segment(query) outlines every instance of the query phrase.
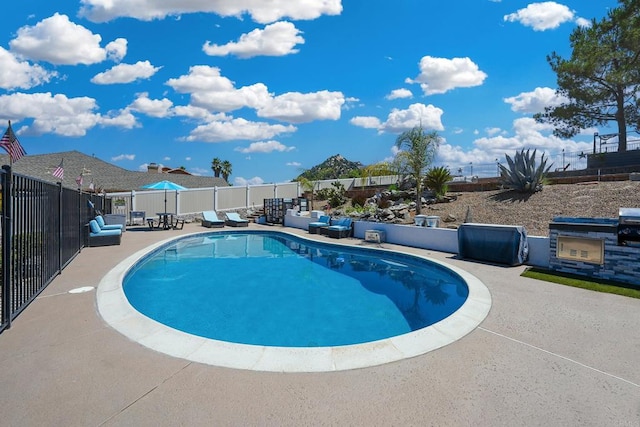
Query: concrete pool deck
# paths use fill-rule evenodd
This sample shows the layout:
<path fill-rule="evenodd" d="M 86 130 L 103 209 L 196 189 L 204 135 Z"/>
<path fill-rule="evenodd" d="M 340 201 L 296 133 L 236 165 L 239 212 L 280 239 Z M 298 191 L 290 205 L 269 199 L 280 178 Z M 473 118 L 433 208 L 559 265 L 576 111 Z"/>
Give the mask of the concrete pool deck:
<path fill-rule="evenodd" d="M 449 425 L 640 426 L 640 300 L 572 288 L 520 277 L 524 267 L 504 267 L 460 260 L 450 254 L 386 244 L 381 246 L 429 257 L 466 270 L 481 280 L 491 292 L 492 308 L 481 325 L 459 340 L 426 354 L 377 366 L 337 372 L 303 373 L 262 372 L 216 367 L 162 354 L 128 339 L 106 323 L 98 313 L 95 288 L 110 270 L 135 252 L 172 236 L 210 230 L 188 223 L 183 230 L 153 231 L 127 229 L 120 246 L 85 248 L 50 286 L 0 336 L 0 354 L 4 363 L 0 375 L 0 419 L 5 426 L 46 425 L 84 426 L 103 425 L 169 426 L 180 425 Z M 291 228 L 286 231 L 331 242 L 363 244 L 359 239 L 331 239 Z M 68 293 L 81 287 L 94 287 L 87 292 Z M 252 229 L 282 229 L 251 224 Z"/>

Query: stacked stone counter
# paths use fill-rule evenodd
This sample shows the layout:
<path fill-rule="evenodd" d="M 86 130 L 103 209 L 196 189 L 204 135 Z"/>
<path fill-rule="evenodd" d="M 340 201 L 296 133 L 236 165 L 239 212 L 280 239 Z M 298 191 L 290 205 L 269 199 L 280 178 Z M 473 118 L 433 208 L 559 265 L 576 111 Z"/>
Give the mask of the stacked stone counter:
<path fill-rule="evenodd" d="M 606 218 L 590 218 L 556 217 L 550 225 L 550 269 L 558 272 L 569 273 L 599 279 L 612 280 L 640 287 L 640 246 L 626 246 L 618 244 L 618 220 Z"/>

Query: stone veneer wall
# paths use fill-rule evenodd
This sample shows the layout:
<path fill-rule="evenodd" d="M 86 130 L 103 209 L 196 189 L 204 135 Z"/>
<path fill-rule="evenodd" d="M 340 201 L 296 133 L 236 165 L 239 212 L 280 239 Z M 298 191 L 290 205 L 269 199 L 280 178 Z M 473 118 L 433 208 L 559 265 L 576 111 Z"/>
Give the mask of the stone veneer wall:
<path fill-rule="evenodd" d="M 550 269 L 555 271 L 626 283 L 640 287 L 640 247 L 618 246 L 617 231 L 617 221 L 604 219 L 599 224 L 594 218 L 594 222 L 587 223 L 567 222 L 551 222 L 550 227 Z M 581 261 L 556 258 L 558 236 L 600 239 L 604 239 L 604 264 L 600 265 Z"/>

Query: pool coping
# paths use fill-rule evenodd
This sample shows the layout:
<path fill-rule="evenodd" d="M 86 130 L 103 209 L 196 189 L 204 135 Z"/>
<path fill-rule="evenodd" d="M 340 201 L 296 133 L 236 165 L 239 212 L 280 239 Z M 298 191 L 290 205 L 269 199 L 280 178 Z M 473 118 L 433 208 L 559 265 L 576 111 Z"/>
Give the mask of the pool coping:
<path fill-rule="evenodd" d="M 185 234 L 160 241 L 129 256 L 108 272 L 99 283 L 96 294 L 98 312 L 106 323 L 131 340 L 151 349 L 171 356 L 209 365 L 246 370 L 276 372 L 330 372 L 364 368 L 393 362 L 421 355 L 455 342 L 474 330 L 488 316 L 492 301 L 488 288 L 477 278 L 463 269 L 431 258 L 400 250 L 394 251 L 427 260 L 452 270 L 465 280 L 469 289 L 469 295 L 463 305 L 450 316 L 432 325 L 416 331 L 380 340 L 359 344 L 331 347 L 281 347 L 238 344 L 196 336 L 171 328 L 145 316 L 132 307 L 125 296 L 122 286 L 125 275 L 138 261 L 152 251 L 175 240 L 201 235 L 226 232 L 218 230 Z M 300 235 L 279 230 L 275 232 L 312 242 L 318 242 Z M 354 247 L 337 241 L 322 243 L 338 246 Z M 369 248 L 378 251 L 388 252 L 389 249 Z"/>

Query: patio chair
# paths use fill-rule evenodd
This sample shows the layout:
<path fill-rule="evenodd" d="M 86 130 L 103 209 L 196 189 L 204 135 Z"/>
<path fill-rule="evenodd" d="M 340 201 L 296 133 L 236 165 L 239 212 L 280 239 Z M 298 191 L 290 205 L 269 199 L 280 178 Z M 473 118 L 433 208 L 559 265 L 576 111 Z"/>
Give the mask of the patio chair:
<path fill-rule="evenodd" d="M 219 228 L 224 227 L 225 221 L 218 218 L 216 211 L 203 211 L 202 214 L 203 218 L 202 222 L 202 226 L 209 228 Z"/>
<path fill-rule="evenodd" d="M 241 218 L 239 214 L 234 212 L 228 212 L 230 213 L 226 213 L 227 220 L 226 220 L 225 224 L 230 226 L 237 227 L 247 227 L 249 223 L 249 220 Z"/>
<path fill-rule="evenodd" d="M 101 229 L 98 224 L 97 220 L 91 220 L 87 226 L 88 230 L 87 243 L 89 247 L 103 246 L 114 245 L 119 245 L 121 242 L 122 231 L 114 229 L 106 230 Z"/>
<path fill-rule="evenodd" d="M 185 223 L 185 219 L 184 218 L 176 217 L 172 225 L 173 229 L 183 229 Z"/>
<path fill-rule="evenodd" d="M 158 229 L 160 229 L 160 219 L 156 220 L 153 218 L 147 218 L 146 220 L 148 225 L 151 230 Z"/>
<path fill-rule="evenodd" d="M 319 234 L 321 230 L 321 228 L 329 226 L 331 217 L 327 215 L 323 215 L 318 218 L 318 221 L 308 223 L 308 233 L 311 234 Z"/>
<path fill-rule="evenodd" d="M 124 227 L 122 224 L 106 224 L 103 217 L 100 215 L 95 216 L 95 220 L 101 230 L 116 230 L 123 231 Z"/>
<path fill-rule="evenodd" d="M 344 217 L 332 223 L 327 229 L 327 235 L 332 238 L 337 238 L 350 237 L 353 229 L 352 224 L 352 220 L 348 217 Z"/>

